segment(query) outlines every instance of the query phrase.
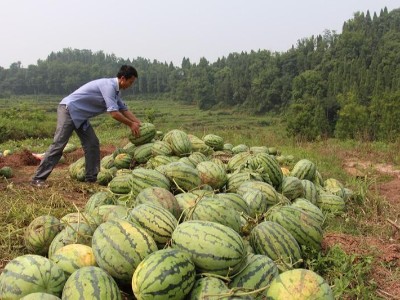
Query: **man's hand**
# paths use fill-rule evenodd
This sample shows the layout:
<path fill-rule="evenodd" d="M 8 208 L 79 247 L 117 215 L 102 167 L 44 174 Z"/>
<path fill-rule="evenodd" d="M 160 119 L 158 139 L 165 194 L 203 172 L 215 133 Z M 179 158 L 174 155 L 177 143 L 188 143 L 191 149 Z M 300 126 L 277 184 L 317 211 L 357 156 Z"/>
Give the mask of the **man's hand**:
<path fill-rule="evenodd" d="M 133 122 L 131 126 L 130 126 L 132 133 L 135 137 L 139 137 L 140 135 L 140 123 L 138 122 Z"/>

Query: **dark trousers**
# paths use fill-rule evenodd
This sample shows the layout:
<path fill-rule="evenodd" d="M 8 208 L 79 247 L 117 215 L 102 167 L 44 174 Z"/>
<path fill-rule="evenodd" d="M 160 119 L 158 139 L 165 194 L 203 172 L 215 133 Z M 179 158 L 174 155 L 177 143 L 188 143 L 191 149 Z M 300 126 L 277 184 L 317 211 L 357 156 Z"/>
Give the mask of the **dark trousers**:
<path fill-rule="evenodd" d="M 63 151 L 74 131 L 77 133 L 84 151 L 85 157 L 85 167 L 86 175 L 85 177 L 86 181 L 91 181 L 96 180 L 100 167 L 100 148 L 99 141 L 92 126 L 88 123 L 84 130 L 82 126 L 76 129 L 67 108 L 65 105 L 59 105 L 57 111 L 57 126 L 53 141 L 53 142 L 48 149 L 33 178 L 35 180 L 46 180 L 59 161 L 63 153 Z"/>

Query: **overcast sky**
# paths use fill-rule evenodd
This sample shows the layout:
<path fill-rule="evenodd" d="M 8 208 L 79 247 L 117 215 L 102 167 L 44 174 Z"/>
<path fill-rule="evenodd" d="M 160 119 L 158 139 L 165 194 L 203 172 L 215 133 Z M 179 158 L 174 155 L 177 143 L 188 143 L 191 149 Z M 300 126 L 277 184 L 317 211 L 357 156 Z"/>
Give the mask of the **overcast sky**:
<path fill-rule="evenodd" d="M 0 67 L 9 68 L 10 64 L 20 61 L 25 68 L 30 64 L 36 64 L 38 59 L 45 60 L 50 53 L 61 51 L 65 48 L 80 49 L 88 49 L 94 52 L 101 51 L 126 59 L 141 57 L 162 62 L 171 62 L 180 67 L 183 57 L 189 58 L 191 62 L 198 62 L 202 56 L 212 63 L 219 57 L 230 55 L 228 53 L 265 49 L 272 51 L 286 51 L 300 39 L 323 33 L 324 29 L 333 30 L 340 34 L 342 26 L 345 21 L 352 18 L 354 13 L 370 11 L 371 16 L 386 6 L 389 11 L 400 7 L 400 0 L 234 0 L 132 0 L 128 1 L 94 0 L 0 0 Z"/>

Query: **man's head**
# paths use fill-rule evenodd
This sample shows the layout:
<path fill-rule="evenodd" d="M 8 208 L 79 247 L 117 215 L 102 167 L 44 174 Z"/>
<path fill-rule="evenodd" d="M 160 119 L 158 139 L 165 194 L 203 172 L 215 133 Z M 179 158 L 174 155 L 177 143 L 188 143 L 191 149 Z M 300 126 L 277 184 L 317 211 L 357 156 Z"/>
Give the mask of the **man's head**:
<path fill-rule="evenodd" d="M 126 89 L 130 87 L 138 77 L 138 75 L 137 71 L 134 67 L 126 65 L 122 65 L 117 75 L 119 86 L 122 89 Z"/>

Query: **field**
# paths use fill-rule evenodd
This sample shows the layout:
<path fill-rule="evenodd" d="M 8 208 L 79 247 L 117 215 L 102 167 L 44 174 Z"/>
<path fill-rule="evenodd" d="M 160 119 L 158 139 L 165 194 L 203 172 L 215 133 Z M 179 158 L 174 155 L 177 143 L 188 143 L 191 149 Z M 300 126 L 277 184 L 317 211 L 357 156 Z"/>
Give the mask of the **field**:
<path fill-rule="evenodd" d="M 329 282 L 337 299 L 400 299 L 400 167 L 399 142 L 393 144 L 347 141 L 324 139 L 311 143 L 296 141 L 287 137 L 284 128 L 284 121 L 273 116 L 247 116 L 237 110 L 200 111 L 194 106 L 184 106 L 172 101 L 146 100 L 129 100 L 129 105 L 142 121 L 151 121 L 157 128 L 165 133 L 172 129 L 180 129 L 200 137 L 210 133 L 223 137 L 225 142 L 237 145 L 276 147 L 282 155 L 294 155 L 294 161 L 305 158 L 315 163 L 323 178 L 336 178 L 355 193 L 347 205 L 346 212 L 339 215 L 328 215 L 324 225 L 323 251 L 307 258 L 306 265 L 322 275 Z M 0 145 L 0 150 L 11 149 L 13 154 L 0 158 L 0 167 L 9 166 L 13 169 L 14 177 L 0 180 L 0 272 L 13 257 L 26 253 L 23 238 L 24 229 L 35 217 L 45 214 L 51 214 L 57 217 L 82 209 L 90 195 L 105 188 L 99 185 L 77 182 L 69 178 L 68 165 L 82 156 L 82 149 L 66 154 L 64 163 L 59 164 L 49 178 L 50 187 L 46 189 L 34 189 L 28 184 L 39 162 L 30 154 L 44 152 L 50 143 L 55 125 L 55 108 L 58 103 L 50 100 L 45 102 L 35 101 L 35 110 L 46 110 L 46 118 L 41 121 L 48 136 L 44 138 L 34 138 L 6 141 Z M 103 114 L 92 121 L 101 142 L 102 156 L 112 153 L 116 148 L 124 146 L 128 141 L 129 129 Z M 19 123 L 18 114 L 29 114 L 25 99 L 18 101 L 5 101 L 0 99 L 0 113 L 17 107 L 14 122 Z M 75 135 L 70 141 L 80 145 Z M 293 162 L 283 167 L 292 168 Z"/>

